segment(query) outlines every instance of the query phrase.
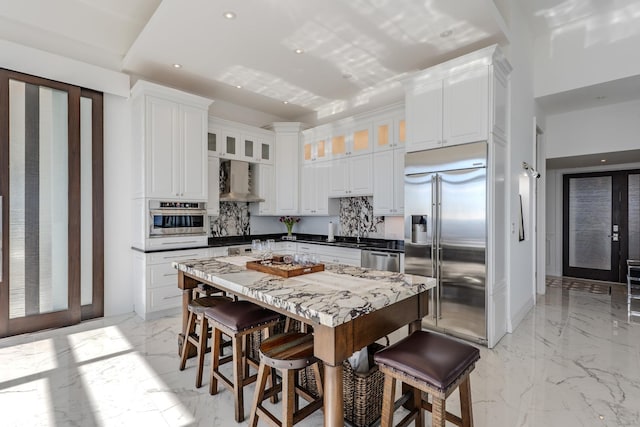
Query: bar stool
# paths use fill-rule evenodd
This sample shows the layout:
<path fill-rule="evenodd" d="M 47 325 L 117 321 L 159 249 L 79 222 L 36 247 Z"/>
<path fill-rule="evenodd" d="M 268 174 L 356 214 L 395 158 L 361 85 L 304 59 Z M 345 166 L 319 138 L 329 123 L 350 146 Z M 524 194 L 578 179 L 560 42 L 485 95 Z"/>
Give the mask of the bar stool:
<path fill-rule="evenodd" d="M 318 359 L 313 356 L 313 335 L 309 333 L 291 332 L 268 337 L 260 346 L 260 361 L 257 384 L 249 422 L 249 427 L 257 427 L 259 417 L 264 416 L 271 425 L 290 427 L 322 407 L 323 403 L 323 394 L 322 379 L 318 365 Z M 318 397 L 314 397 L 310 391 L 299 386 L 297 372 L 311 365 L 316 378 Z M 262 406 L 262 402 L 282 391 L 282 420 L 278 421 L 274 415 Z M 309 402 L 304 408 L 298 409 L 298 396 L 302 397 Z M 275 369 L 281 370 L 282 382 L 275 385 Z M 266 390 L 267 380 L 270 375 L 272 379 L 272 387 Z"/>
<path fill-rule="evenodd" d="M 204 314 L 213 328 L 212 359 L 210 379 L 210 394 L 215 395 L 218 391 L 218 379 L 234 393 L 235 405 L 235 420 L 241 423 L 244 419 L 244 404 L 243 387 L 256 381 L 257 375 L 249 375 L 249 364 L 258 369 L 258 364 L 247 357 L 247 338 L 253 331 L 264 330 L 268 337 L 269 329 L 282 320 L 282 315 L 247 301 L 238 301 L 228 304 L 224 304 L 205 310 Z M 223 333 L 231 338 L 232 346 L 233 376 L 233 381 L 221 373 L 219 369 L 220 365 L 230 360 L 220 360 L 220 345 Z"/>
<path fill-rule="evenodd" d="M 417 331 L 395 344 L 376 353 L 373 358 L 385 376 L 381 427 L 389 427 L 393 425 L 393 410 L 396 379 L 413 388 L 413 410 L 397 425 L 406 425 L 414 419 L 416 427 L 424 427 L 423 408 L 432 413 L 432 426 L 444 427 L 446 420 L 458 426 L 473 427 L 472 405 L 469 375 L 480 357 L 478 349 L 472 346 L 435 333 L 424 331 Z M 446 411 L 445 404 L 446 398 L 459 386 L 461 409 L 461 418 Z M 422 398 L 422 391 L 432 395 L 432 404 Z"/>
<path fill-rule="evenodd" d="M 198 283 L 197 286 L 193 290 L 193 299 L 201 297 L 209 296 L 220 293 L 221 295 L 226 296 L 225 292 L 218 289 L 211 285 L 204 283 Z"/>
<path fill-rule="evenodd" d="M 207 342 L 209 334 L 208 322 L 204 314 L 205 309 L 232 302 L 231 298 L 223 296 L 207 296 L 192 300 L 188 305 L 189 316 L 185 333 L 185 338 L 183 342 L 181 352 L 180 371 L 184 370 L 186 365 L 187 360 L 192 351 L 195 347 L 197 358 L 196 388 L 201 387 L 205 354 L 207 350 Z M 199 333 L 196 333 L 196 326 L 199 326 Z"/>

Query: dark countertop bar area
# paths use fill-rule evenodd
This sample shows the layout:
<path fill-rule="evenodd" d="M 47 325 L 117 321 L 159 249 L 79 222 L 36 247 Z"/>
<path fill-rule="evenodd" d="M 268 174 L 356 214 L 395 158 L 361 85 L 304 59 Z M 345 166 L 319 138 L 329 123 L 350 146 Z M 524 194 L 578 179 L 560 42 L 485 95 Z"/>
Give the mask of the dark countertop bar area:
<path fill-rule="evenodd" d="M 283 238 L 287 236 L 280 233 L 275 234 L 268 234 L 237 236 L 208 237 L 208 245 L 204 246 L 179 248 L 144 250 L 134 247 L 132 249 L 145 253 L 151 253 L 171 251 L 186 249 L 200 249 L 210 247 L 218 247 L 231 246 L 250 245 L 253 239 L 263 240 L 272 239 L 276 241 L 284 241 L 294 243 L 305 243 L 356 249 L 375 250 L 387 252 L 404 253 L 404 241 L 400 240 L 392 240 L 368 238 L 360 238 L 359 243 L 356 237 L 335 236 L 335 242 L 327 242 L 327 235 L 303 234 L 294 234 L 295 240 L 288 240 Z"/>

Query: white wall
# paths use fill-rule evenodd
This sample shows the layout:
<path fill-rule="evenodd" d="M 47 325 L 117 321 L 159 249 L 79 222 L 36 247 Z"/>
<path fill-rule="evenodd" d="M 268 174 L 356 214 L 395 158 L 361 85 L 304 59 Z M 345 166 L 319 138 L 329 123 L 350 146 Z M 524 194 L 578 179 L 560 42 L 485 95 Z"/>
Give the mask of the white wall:
<path fill-rule="evenodd" d="M 133 292 L 131 251 L 130 247 L 132 230 L 131 223 L 131 163 L 131 113 L 128 100 L 119 96 L 104 94 L 104 103 L 104 232 L 105 236 L 104 279 L 104 300 L 105 316 L 133 312 Z"/>
<path fill-rule="evenodd" d="M 533 39 L 518 2 L 512 2 L 510 10 L 511 16 L 508 20 L 511 24 L 511 44 L 504 50 L 513 68 L 511 76 L 510 123 L 509 159 L 510 167 L 508 177 L 509 189 L 507 206 L 510 231 L 508 245 L 509 297 L 508 331 L 512 332 L 534 304 L 534 269 L 532 261 L 535 241 L 529 232 L 526 241 L 518 241 L 518 226 L 520 206 L 519 199 L 519 180 L 523 172 L 522 161 L 535 165 L 534 140 L 534 118 L 536 107 L 533 95 Z M 529 195 L 533 195 L 534 191 L 529 191 Z M 529 202 L 526 206 L 533 206 Z"/>
<path fill-rule="evenodd" d="M 640 55 L 634 54 L 640 44 L 640 15 L 637 1 L 629 0 L 615 1 L 617 9 L 611 13 L 597 18 L 588 16 L 582 17 L 572 17 L 571 21 L 567 20 L 569 14 L 563 15 L 561 10 L 556 16 L 549 18 L 554 28 L 551 33 L 538 37 L 535 42 L 535 96 L 538 97 L 640 74 Z M 559 5 L 565 8 L 565 12 L 569 9 L 565 5 Z"/>
<path fill-rule="evenodd" d="M 546 154 L 547 158 L 565 157 L 590 154 L 640 149 L 640 101 L 628 102 L 552 115 L 547 117 L 546 146 Z"/>

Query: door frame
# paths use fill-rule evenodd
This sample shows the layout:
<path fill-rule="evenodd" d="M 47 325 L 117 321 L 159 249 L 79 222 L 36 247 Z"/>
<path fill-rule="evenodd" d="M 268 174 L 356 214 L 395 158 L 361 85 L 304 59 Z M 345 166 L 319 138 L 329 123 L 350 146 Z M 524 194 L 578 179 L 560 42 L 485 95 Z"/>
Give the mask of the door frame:
<path fill-rule="evenodd" d="M 103 133 L 103 97 L 102 93 L 59 82 L 6 69 L 0 68 L 0 194 L 3 198 L 2 211 L 2 270 L 2 281 L 0 281 L 0 337 L 75 324 L 85 319 L 103 316 L 104 308 L 104 224 Z M 9 296 L 10 292 L 9 273 L 9 150 L 10 143 L 9 126 L 9 83 L 11 79 L 31 84 L 67 92 L 68 124 L 68 221 L 67 239 L 68 246 L 67 309 L 10 319 Z M 93 228 L 92 232 L 93 260 L 92 304 L 81 306 L 81 199 L 80 186 L 81 178 L 80 97 L 90 98 L 92 102 L 92 205 Z"/>

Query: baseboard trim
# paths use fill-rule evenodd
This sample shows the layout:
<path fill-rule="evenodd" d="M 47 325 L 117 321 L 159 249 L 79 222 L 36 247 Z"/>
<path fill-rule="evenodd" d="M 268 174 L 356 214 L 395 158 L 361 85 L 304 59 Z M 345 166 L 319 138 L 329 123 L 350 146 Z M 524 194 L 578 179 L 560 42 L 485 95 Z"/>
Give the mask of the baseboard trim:
<path fill-rule="evenodd" d="M 534 306 L 534 301 L 532 297 L 531 297 L 526 300 L 524 304 L 509 321 L 507 327 L 508 328 L 507 332 L 512 333 L 518 326 Z"/>

